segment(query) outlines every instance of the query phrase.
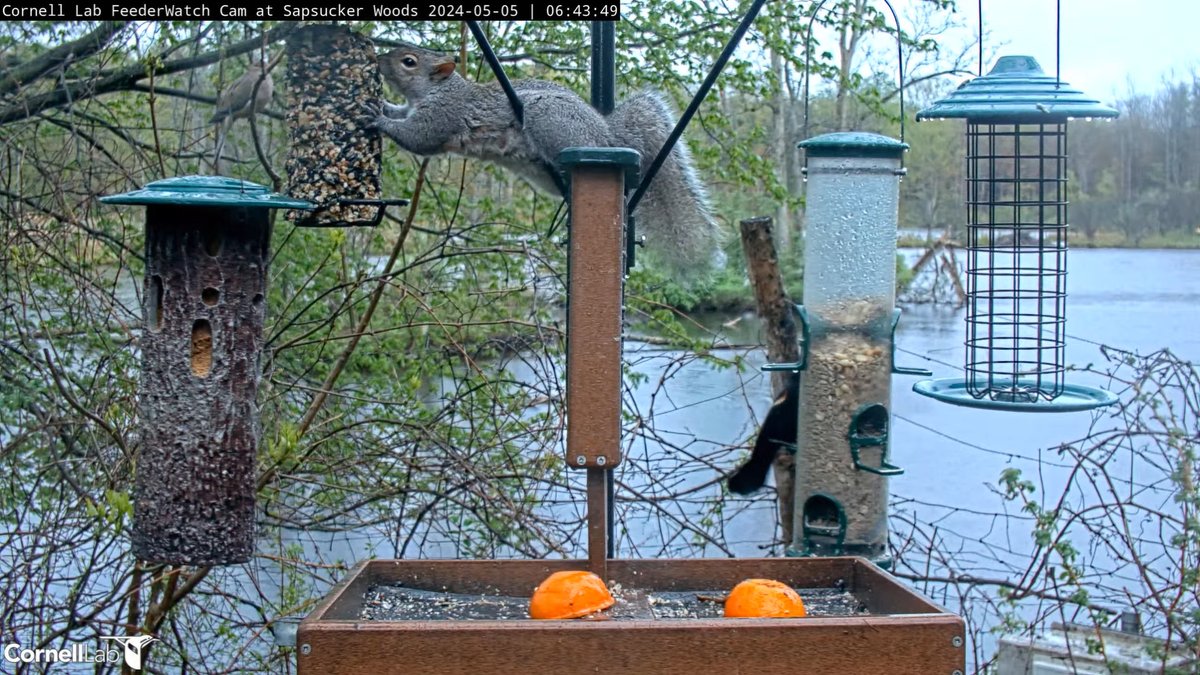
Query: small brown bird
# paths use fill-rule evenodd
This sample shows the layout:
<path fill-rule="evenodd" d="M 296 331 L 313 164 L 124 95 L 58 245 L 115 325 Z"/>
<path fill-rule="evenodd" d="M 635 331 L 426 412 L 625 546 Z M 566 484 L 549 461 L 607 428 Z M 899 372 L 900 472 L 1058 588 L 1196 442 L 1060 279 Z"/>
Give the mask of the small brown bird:
<path fill-rule="evenodd" d="M 263 60 L 251 63 L 244 74 L 223 90 L 219 96 L 210 123 L 218 125 L 213 167 L 216 174 L 222 174 L 222 158 L 227 134 L 233 122 L 238 119 L 248 119 L 265 108 L 272 99 L 273 91 L 273 83 L 269 70 L 271 64 L 263 65 L 266 60 L 265 54 Z"/>
<path fill-rule="evenodd" d="M 264 66 L 257 62 L 251 64 L 243 75 L 229 85 L 219 96 L 210 123 L 219 123 L 227 118 L 236 119 L 245 119 L 265 108 L 272 98 L 273 92 L 273 81 L 269 72 L 264 72 Z"/>

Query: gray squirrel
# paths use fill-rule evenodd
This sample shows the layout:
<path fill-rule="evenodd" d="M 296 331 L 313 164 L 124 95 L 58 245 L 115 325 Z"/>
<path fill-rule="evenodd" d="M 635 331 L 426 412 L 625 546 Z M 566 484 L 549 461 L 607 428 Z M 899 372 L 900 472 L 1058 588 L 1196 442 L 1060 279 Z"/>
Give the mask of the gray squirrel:
<path fill-rule="evenodd" d="M 457 73 L 454 57 L 408 44 L 381 55 L 378 60 L 384 80 L 407 99 L 406 106 L 383 101 L 371 111 L 370 123 L 410 153 L 426 156 L 448 153 L 485 160 L 512 171 L 547 193 L 562 196 L 554 178 L 558 153 L 566 147 L 630 147 L 640 152 L 643 175 L 674 127 L 674 114 L 663 96 L 654 90 L 644 90 L 622 101 L 610 115 L 603 116 L 572 91 L 555 83 L 538 80 L 516 80 L 511 83 L 524 103 L 524 126 L 520 125 L 503 90 L 495 83 L 485 85 L 468 81 Z M 688 148 L 681 141 L 675 145 L 634 213 L 639 234 L 645 233 L 650 247 L 661 261 L 682 273 L 707 267 L 719 257 L 720 228 L 712 214 L 706 191 L 696 174 Z"/>

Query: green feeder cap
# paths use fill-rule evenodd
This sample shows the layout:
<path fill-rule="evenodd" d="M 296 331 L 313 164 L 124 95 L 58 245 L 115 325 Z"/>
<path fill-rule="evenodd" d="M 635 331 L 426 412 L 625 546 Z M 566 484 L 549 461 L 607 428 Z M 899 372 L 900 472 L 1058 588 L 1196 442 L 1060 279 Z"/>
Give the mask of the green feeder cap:
<path fill-rule="evenodd" d="M 956 118 L 1004 124 L 1027 123 L 1056 123 L 1075 118 L 1116 118 L 1118 111 L 1086 95 L 1081 91 L 1045 74 L 1035 59 L 1028 56 L 1004 56 L 999 59 L 988 75 L 974 78 L 962 84 L 951 94 L 915 115 L 918 121 L 935 119 Z"/>
<path fill-rule="evenodd" d="M 808 157 L 865 157 L 900 158 L 909 147 L 907 143 L 879 134 L 866 132 L 835 132 L 820 135 L 798 143 L 798 147 L 805 149 Z"/>
<path fill-rule="evenodd" d="M 628 184 L 633 183 L 638 177 L 641 158 L 640 153 L 630 148 L 569 147 L 563 149 L 558 156 L 558 163 L 565 172 L 576 166 L 623 167 Z"/>
<path fill-rule="evenodd" d="M 314 203 L 271 192 L 264 186 L 252 182 L 221 176 L 193 175 L 169 178 L 151 182 L 141 189 L 100 198 L 102 203 L 128 205 L 181 205 L 223 207 L 314 209 Z"/>

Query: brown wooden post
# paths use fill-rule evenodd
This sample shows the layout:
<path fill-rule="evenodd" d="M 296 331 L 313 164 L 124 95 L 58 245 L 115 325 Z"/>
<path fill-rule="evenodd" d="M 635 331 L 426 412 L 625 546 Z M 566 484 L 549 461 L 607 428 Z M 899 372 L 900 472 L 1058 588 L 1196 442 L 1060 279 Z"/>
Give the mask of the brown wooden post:
<path fill-rule="evenodd" d="M 799 340 L 793 301 L 789 298 L 783 283 L 772 233 L 772 220 L 769 216 L 741 220 L 741 240 L 747 263 L 747 269 L 755 295 L 757 311 L 762 320 L 767 344 L 767 362 L 772 363 L 797 363 L 800 359 Z M 781 529 L 784 542 L 791 543 L 794 512 L 795 459 L 793 453 L 781 450 L 776 456 L 773 464 Z M 784 391 L 790 374 L 776 371 L 772 375 L 772 386 L 774 397 L 779 397 Z"/>
<path fill-rule="evenodd" d="M 213 565 L 247 562 L 254 551 L 256 454 L 261 430 L 255 392 L 259 383 L 270 232 L 270 207 L 310 208 L 312 204 L 268 193 L 263 186 L 228 178 L 195 176 L 156 181 L 142 190 L 102 199 L 108 203 L 148 205 L 146 218 L 145 325 L 138 342 L 142 357 L 139 405 L 141 443 L 136 467 L 132 548 L 135 557 L 154 563 Z"/>
<path fill-rule="evenodd" d="M 606 487 L 610 472 L 621 462 L 622 356 L 623 287 L 625 275 L 625 177 L 636 173 L 640 158 L 636 151 L 620 148 L 568 148 L 560 154 L 559 161 L 570 176 L 570 216 L 567 331 L 567 432 L 566 459 L 569 467 L 588 470 L 588 547 L 591 570 L 606 579 L 608 498 Z"/>

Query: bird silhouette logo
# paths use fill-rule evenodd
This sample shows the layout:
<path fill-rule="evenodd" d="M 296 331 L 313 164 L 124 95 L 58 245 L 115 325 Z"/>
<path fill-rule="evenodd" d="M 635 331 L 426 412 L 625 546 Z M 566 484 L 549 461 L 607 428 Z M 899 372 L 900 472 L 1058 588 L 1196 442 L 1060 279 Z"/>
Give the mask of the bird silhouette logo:
<path fill-rule="evenodd" d="M 151 635 L 141 635 L 137 636 L 99 636 L 103 639 L 116 641 L 124 647 L 124 658 L 126 665 L 133 669 L 138 670 L 142 669 L 142 653 L 145 646 L 158 639 Z"/>

